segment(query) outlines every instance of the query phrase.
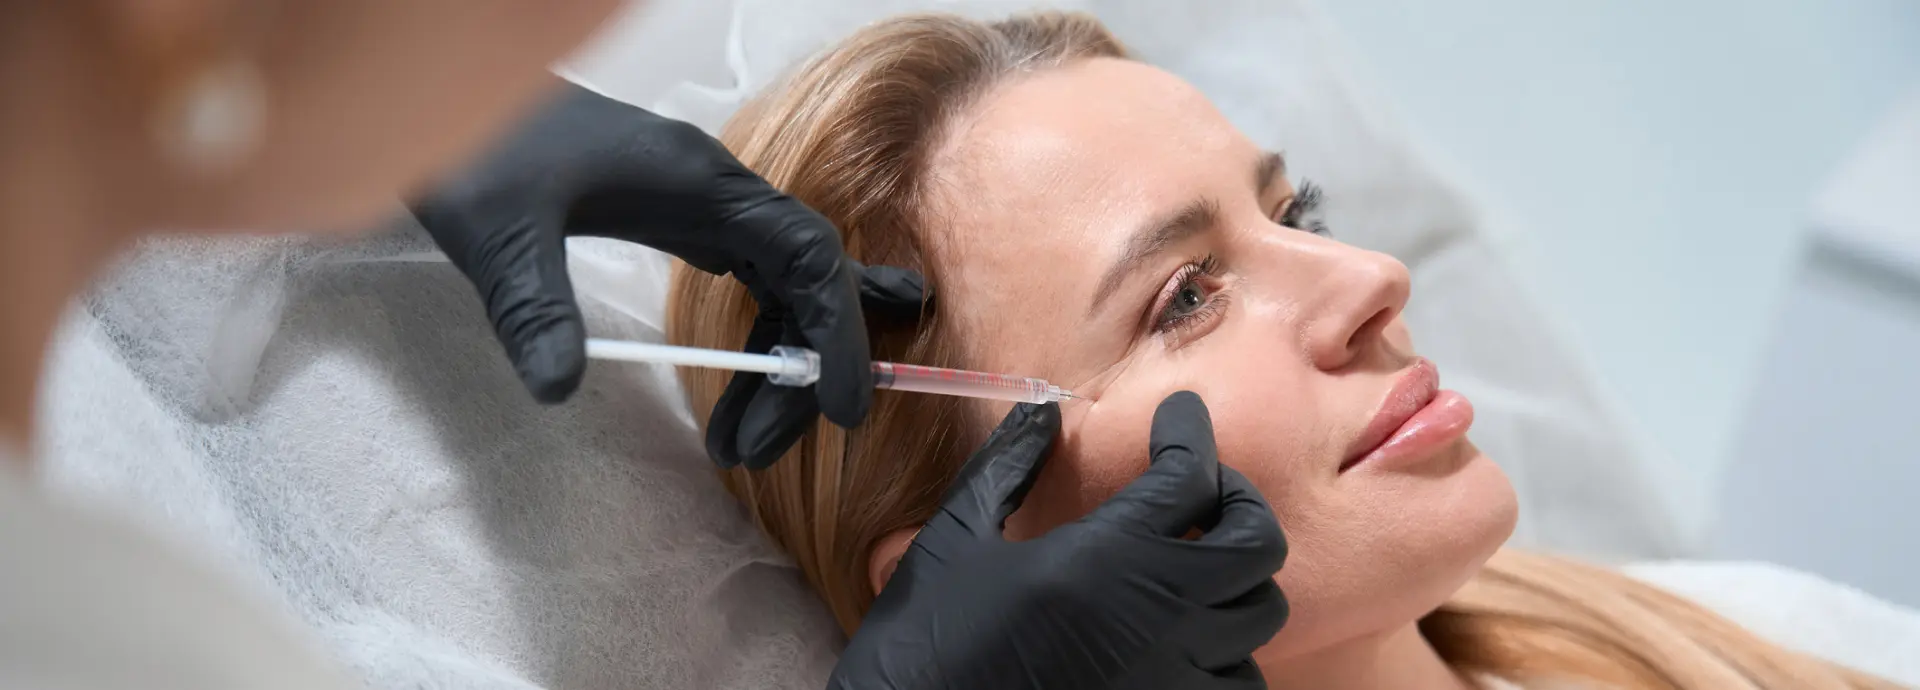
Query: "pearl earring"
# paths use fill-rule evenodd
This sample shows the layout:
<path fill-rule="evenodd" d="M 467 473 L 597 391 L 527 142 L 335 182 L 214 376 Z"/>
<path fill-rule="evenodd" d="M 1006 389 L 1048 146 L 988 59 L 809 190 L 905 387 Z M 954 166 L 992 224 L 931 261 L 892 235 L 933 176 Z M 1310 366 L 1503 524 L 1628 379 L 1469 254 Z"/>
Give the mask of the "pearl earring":
<path fill-rule="evenodd" d="M 210 63 L 188 76 L 161 109 L 155 123 L 155 131 L 162 153 L 179 167 L 200 175 L 218 175 L 232 172 L 250 159 L 258 146 L 266 120 L 266 87 L 258 70 L 252 62 L 242 59 L 229 59 Z"/>

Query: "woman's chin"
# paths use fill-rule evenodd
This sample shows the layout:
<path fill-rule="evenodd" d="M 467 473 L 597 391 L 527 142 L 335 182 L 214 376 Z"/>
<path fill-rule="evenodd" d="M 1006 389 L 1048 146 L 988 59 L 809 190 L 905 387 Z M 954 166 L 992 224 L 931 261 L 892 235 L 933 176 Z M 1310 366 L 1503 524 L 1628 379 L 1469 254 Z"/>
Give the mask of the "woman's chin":
<path fill-rule="evenodd" d="M 1288 624 L 1257 656 L 1264 662 L 1279 663 L 1393 633 L 1412 624 L 1444 604 L 1475 575 L 1512 534 L 1518 517 L 1517 498 L 1503 471 L 1473 445 L 1463 439 L 1455 457 L 1435 460 L 1418 473 L 1384 473 L 1341 484 L 1343 520 L 1288 529 L 1292 554 L 1277 579 L 1292 608 Z M 1445 464 L 1447 471 L 1431 471 Z"/>

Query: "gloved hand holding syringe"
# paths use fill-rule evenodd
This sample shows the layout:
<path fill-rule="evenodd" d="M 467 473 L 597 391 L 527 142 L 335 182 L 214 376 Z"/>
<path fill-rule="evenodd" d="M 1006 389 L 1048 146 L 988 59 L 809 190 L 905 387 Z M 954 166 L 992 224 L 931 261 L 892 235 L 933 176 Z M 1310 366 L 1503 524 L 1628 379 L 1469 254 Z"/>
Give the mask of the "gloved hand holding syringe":
<path fill-rule="evenodd" d="M 774 346 L 767 355 L 723 350 L 685 347 L 639 342 L 589 338 L 586 342 L 586 356 L 597 359 L 657 363 L 764 373 L 774 385 L 799 387 L 813 384 L 819 378 L 820 362 L 817 352 L 802 347 Z M 1072 393 L 1042 379 L 887 362 L 873 362 L 874 388 L 1041 404 L 1079 398 Z"/>

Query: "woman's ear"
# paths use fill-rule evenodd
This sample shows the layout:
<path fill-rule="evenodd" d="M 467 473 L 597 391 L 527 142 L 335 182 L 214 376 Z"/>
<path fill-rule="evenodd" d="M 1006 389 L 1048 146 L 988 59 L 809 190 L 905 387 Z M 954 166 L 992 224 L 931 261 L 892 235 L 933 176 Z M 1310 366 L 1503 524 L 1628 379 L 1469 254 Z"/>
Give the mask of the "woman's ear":
<path fill-rule="evenodd" d="M 882 537 L 876 544 L 871 553 L 869 563 L 869 576 L 873 593 L 877 596 L 891 577 L 919 530 L 915 528 L 897 530 Z"/>

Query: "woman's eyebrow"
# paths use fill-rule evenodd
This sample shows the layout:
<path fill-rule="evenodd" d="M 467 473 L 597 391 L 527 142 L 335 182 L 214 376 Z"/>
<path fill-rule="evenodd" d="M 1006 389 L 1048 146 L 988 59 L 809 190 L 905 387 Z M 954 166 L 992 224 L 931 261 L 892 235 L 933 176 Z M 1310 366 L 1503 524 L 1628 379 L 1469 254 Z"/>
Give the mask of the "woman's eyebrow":
<path fill-rule="evenodd" d="M 1086 315 L 1091 317 L 1102 309 L 1110 296 L 1117 291 L 1128 275 L 1167 248 L 1215 225 L 1219 215 L 1218 204 L 1210 199 L 1196 199 L 1173 212 L 1157 217 L 1132 234 L 1121 257 L 1108 268 L 1097 285 Z M 1254 192 L 1260 195 L 1285 176 L 1286 167 L 1283 155 L 1277 152 L 1263 152 L 1254 165 L 1252 179 Z"/>
<path fill-rule="evenodd" d="M 1272 185 L 1284 177 L 1286 172 L 1286 164 L 1283 154 L 1276 152 L 1264 152 L 1259 159 L 1255 169 L 1254 180 L 1254 189 L 1256 193 L 1263 193 L 1272 187 Z"/>
<path fill-rule="evenodd" d="M 1142 265 L 1171 246 L 1206 230 L 1214 225 L 1219 215 L 1218 204 L 1210 199 L 1197 199 L 1171 213 L 1160 216 L 1142 226 L 1132 234 L 1121 257 L 1108 268 L 1099 282 L 1088 310 L 1088 317 L 1097 313 L 1125 279 Z"/>

